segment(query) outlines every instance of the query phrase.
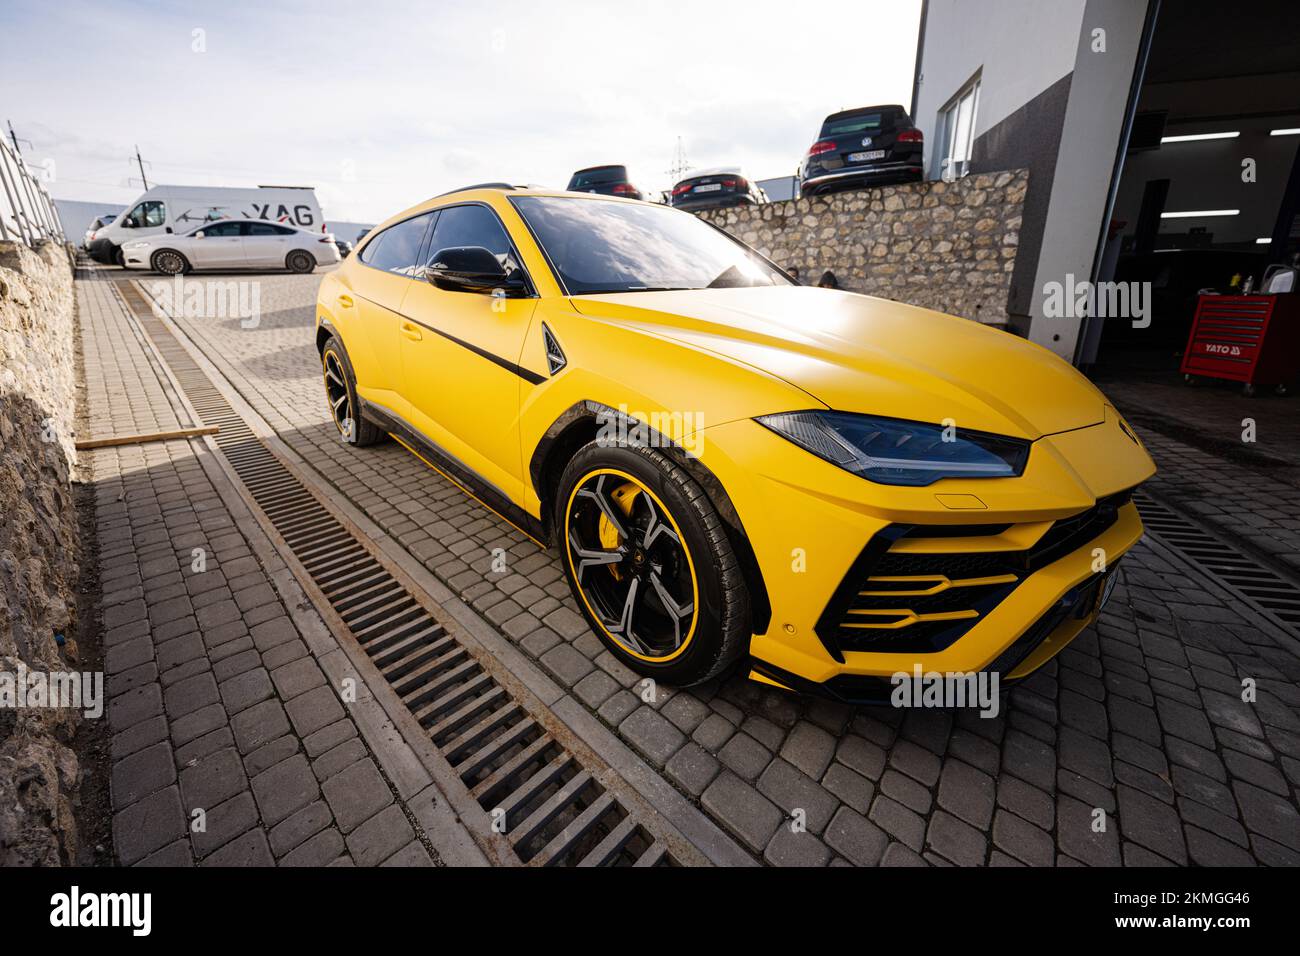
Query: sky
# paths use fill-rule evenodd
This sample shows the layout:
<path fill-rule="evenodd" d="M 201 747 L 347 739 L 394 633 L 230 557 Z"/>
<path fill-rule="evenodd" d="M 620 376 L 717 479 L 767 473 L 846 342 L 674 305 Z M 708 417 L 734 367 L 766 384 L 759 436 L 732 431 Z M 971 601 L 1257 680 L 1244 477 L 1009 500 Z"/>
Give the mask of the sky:
<path fill-rule="evenodd" d="M 11 120 L 28 163 L 44 168 L 54 198 L 126 204 L 142 191 L 133 153 L 138 143 L 150 184 L 313 185 L 327 218 L 373 223 L 443 191 L 486 180 L 563 187 L 573 169 L 622 162 L 642 190 L 666 189 L 679 140 L 691 168 L 739 164 L 754 180 L 792 174 L 827 113 L 856 106 L 910 102 L 921 0 L 823 0 L 807 10 L 788 1 L 721 4 L 690 2 L 468 2 L 390 3 L 385 0 L 171 3 L 0 0 L 0 62 L 4 62 L 3 120 Z"/>

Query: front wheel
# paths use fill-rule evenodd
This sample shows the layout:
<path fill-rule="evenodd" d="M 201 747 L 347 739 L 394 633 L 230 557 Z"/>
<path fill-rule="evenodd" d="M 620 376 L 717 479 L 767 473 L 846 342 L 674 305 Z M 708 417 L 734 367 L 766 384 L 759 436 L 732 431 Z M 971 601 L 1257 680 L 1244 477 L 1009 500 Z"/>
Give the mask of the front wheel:
<path fill-rule="evenodd" d="M 346 353 L 338 339 L 332 336 L 327 341 L 322 352 L 322 368 L 327 402 L 332 419 L 345 443 L 361 446 L 373 445 L 385 437 L 380 429 L 360 416 L 356 390 L 355 376 Z"/>
<path fill-rule="evenodd" d="M 580 449 L 564 470 L 557 489 L 554 520 L 567 578 L 577 604 L 599 638 L 619 660 L 638 673 L 678 686 L 688 686 L 713 678 L 747 650 L 752 631 L 748 590 L 722 521 L 703 490 L 686 471 L 659 450 L 625 445 L 608 447 L 592 442 Z"/>
<path fill-rule="evenodd" d="M 171 276 L 184 274 L 190 271 L 190 265 L 183 255 L 173 250 L 165 249 L 154 253 L 151 259 L 151 265 L 154 271 L 161 274 Z"/>

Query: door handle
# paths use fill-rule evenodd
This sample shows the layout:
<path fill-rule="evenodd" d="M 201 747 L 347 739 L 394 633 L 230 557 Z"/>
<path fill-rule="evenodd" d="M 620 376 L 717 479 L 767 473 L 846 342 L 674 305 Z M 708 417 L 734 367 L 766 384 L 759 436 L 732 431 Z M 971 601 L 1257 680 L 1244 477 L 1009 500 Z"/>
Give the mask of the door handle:
<path fill-rule="evenodd" d="M 409 339 L 416 341 L 422 340 L 422 333 L 418 326 L 408 322 L 404 322 L 401 327 L 402 333 Z"/>
<path fill-rule="evenodd" d="M 337 299 L 338 304 L 343 308 L 352 308 L 354 303 L 351 297 L 342 293 Z"/>

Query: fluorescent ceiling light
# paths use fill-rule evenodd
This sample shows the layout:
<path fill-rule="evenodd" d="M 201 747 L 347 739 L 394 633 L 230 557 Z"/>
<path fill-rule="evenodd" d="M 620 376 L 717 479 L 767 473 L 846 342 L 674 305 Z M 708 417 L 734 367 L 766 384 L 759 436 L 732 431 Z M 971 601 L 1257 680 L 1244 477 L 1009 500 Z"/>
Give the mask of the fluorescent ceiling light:
<path fill-rule="evenodd" d="M 1281 129 L 1275 129 L 1270 131 L 1270 136 L 1300 135 L 1300 128 L 1285 128 Z"/>
<path fill-rule="evenodd" d="M 1236 138 L 1240 135 L 1239 131 L 1232 131 L 1230 132 L 1221 132 L 1168 136 L 1162 137 L 1161 144 L 1168 143 L 1208 140 L 1227 139 Z"/>
<path fill-rule="evenodd" d="M 1236 209 L 1220 209 L 1216 210 L 1198 210 L 1171 212 L 1165 212 L 1161 214 L 1161 219 L 1192 218 L 1215 217 L 1235 216 L 1239 214 L 1240 210 Z"/>

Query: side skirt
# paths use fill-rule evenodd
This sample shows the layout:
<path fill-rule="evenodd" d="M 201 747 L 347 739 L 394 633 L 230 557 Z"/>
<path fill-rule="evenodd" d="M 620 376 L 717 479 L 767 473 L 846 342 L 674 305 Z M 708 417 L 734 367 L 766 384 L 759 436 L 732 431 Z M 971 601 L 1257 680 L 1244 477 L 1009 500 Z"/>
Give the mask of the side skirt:
<path fill-rule="evenodd" d="M 511 501 L 498 489 L 402 419 L 383 407 L 359 397 L 362 416 L 384 430 L 395 440 L 427 465 L 457 486 L 466 494 L 523 533 L 541 548 L 547 549 L 546 534 L 542 522 Z"/>

